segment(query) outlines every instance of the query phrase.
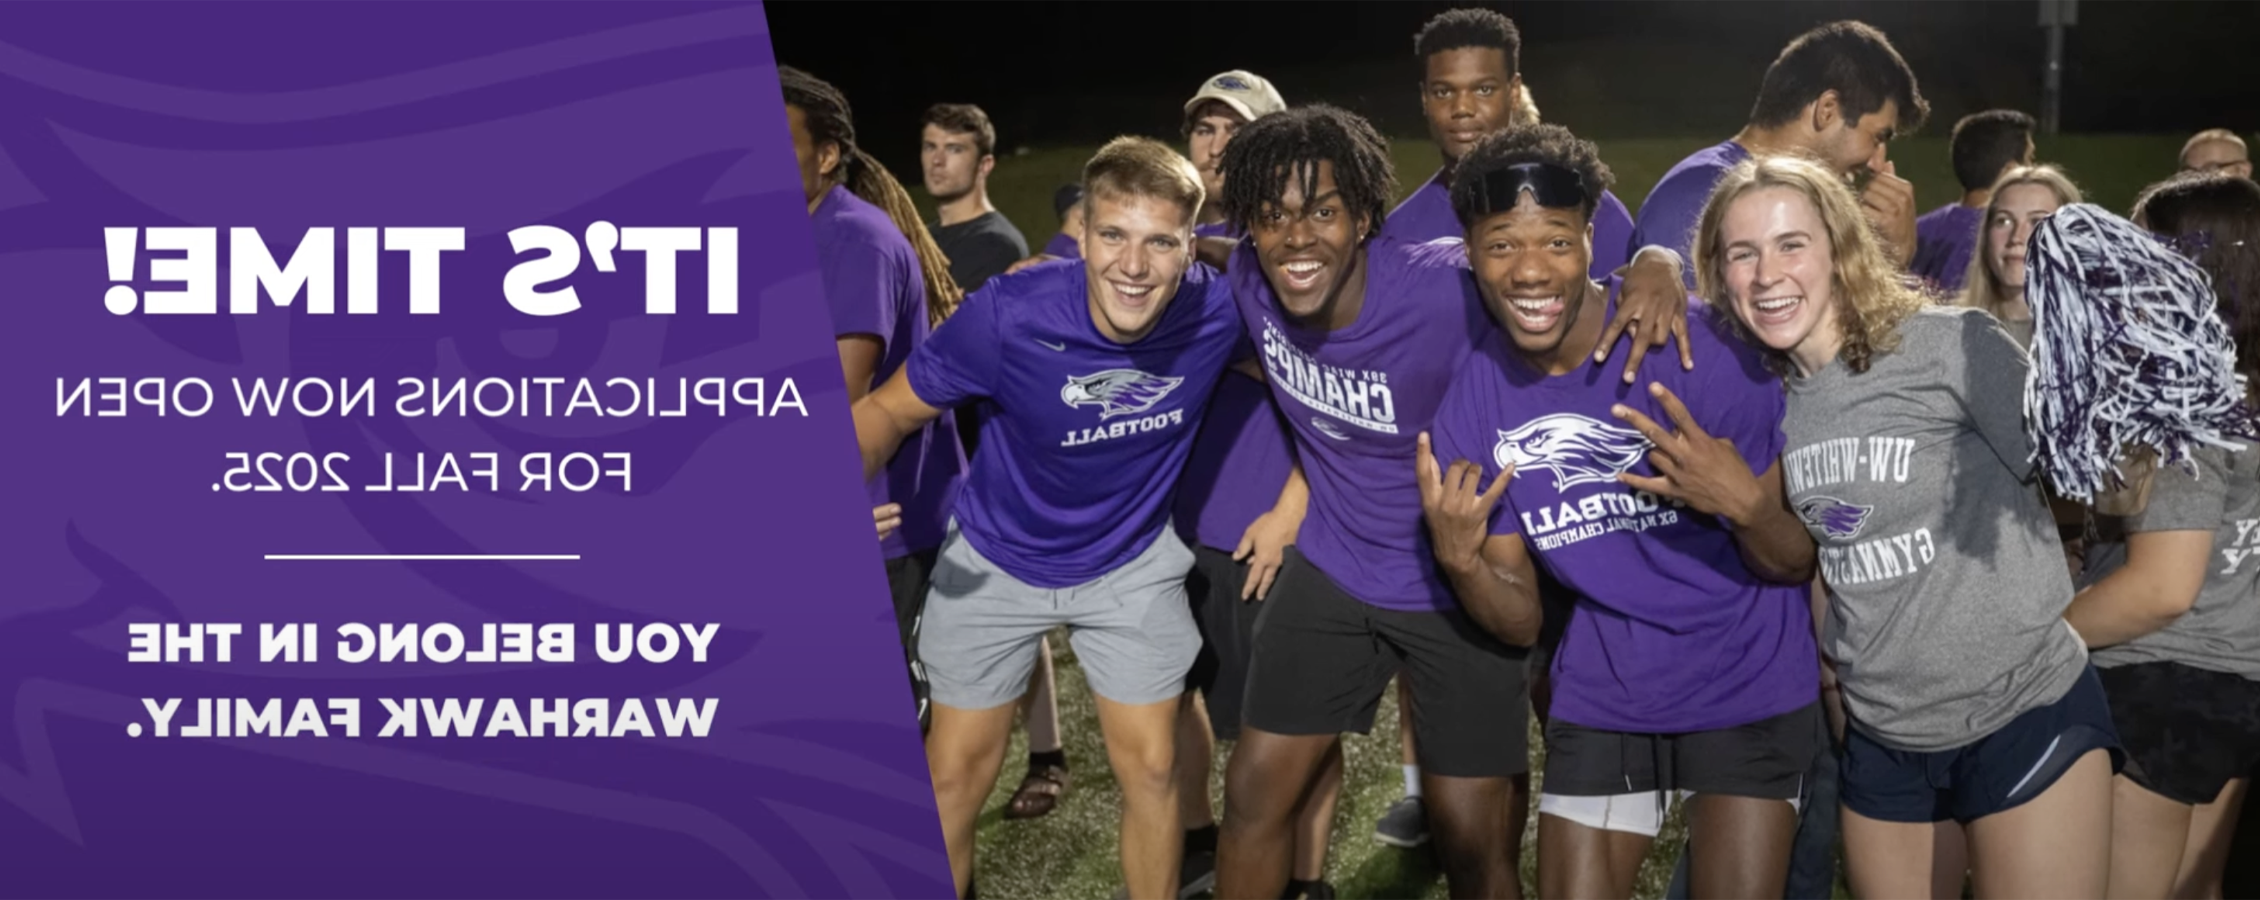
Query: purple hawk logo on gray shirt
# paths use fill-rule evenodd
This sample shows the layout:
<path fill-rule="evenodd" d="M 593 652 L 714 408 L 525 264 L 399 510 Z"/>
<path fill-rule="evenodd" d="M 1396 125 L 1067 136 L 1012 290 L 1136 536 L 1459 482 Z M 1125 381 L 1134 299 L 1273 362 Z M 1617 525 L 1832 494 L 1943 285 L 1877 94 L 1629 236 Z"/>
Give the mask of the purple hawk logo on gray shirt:
<path fill-rule="evenodd" d="M 1495 462 L 1502 468 L 1512 465 L 1518 475 L 1540 470 L 1552 471 L 1557 492 L 1581 484 L 1611 482 L 1637 464 L 1651 443 L 1636 430 L 1611 425 L 1583 416 L 1561 412 L 1534 419 L 1513 430 L 1500 432 L 1494 452 Z"/>
<path fill-rule="evenodd" d="M 1811 527 L 1820 529 L 1831 538 L 1846 539 L 1857 537 L 1874 507 L 1851 504 L 1828 496 L 1815 496 L 1797 503 L 1796 508 L 1800 517 Z"/>
<path fill-rule="evenodd" d="M 1072 407 L 1095 405 L 1101 408 L 1101 420 L 1147 412 L 1183 382 L 1184 378 L 1156 376 L 1136 369 L 1112 369 L 1084 376 L 1070 376 L 1060 395 L 1062 400 Z"/>

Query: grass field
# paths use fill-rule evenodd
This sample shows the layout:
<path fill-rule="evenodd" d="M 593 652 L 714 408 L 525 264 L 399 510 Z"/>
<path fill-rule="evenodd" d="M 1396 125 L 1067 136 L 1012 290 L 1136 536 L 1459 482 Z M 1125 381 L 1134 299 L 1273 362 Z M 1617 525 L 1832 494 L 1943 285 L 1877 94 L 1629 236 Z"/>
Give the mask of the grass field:
<path fill-rule="evenodd" d="M 2087 199 L 2124 214 L 2141 188 L 2173 173 L 2184 135 L 2071 135 L 2036 139 L 2039 159 L 2064 166 L 2087 194 Z M 1052 193 L 1061 185 L 1079 180 L 1081 168 L 1095 147 L 1039 149 L 1000 159 L 990 180 L 991 201 L 1025 234 L 1032 249 L 1040 247 L 1058 227 L 1051 205 Z M 1687 154 L 1731 136 L 1723 133 L 1713 138 L 1672 138 L 1602 141 L 1601 155 L 1616 176 L 1614 191 L 1636 214 L 1640 203 L 1654 183 Z M 1889 153 L 1898 173 L 1915 184 L 1922 212 L 1956 200 L 1962 193 L 1952 174 L 1945 136 L 1921 136 L 1894 142 Z M 1439 167 L 1437 153 L 1426 139 L 1396 139 L 1391 145 L 1401 196 L 1415 189 Z M 931 222 L 932 208 L 914 172 L 902 173 Z"/>

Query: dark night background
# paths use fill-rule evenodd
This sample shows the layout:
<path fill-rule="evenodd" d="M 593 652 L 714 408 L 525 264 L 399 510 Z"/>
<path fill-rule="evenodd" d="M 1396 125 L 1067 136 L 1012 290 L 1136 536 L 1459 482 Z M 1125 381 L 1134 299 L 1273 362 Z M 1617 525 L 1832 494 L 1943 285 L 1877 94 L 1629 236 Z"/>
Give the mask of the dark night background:
<path fill-rule="evenodd" d="M 1426 136 L 1416 101 L 1412 36 L 1434 13 L 1466 4 L 1422 2 L 1052 3 L 967 2 L 914 4 L 773 0 L 766 6 L 779 59 L 839 85 L 853 102 L 862 143 L 897 172 L 914 172 L 919 114 L 932 102 L 973 102 L 988 110 L 999 127 L 1000 156 L 1021 145 L 1095 144 L 1123 131 L 1175 138 L 1181 104 L 1210 74 L 1241 67 L 1273 80 L 1291 104 L 1326 100 L 1367 115 L 1388 135 Z M 1513 17 L 1524 35 L 1522 70 L 1544 117 L 1593 138 L 1666 137 L 1725 138 L 1741 126 L 1763 72 L 1786 41 L 1817 23 L 1854 17 L 1884 30 L 1915 70 L 1934 114 L 1922 134 L 1942 134 L 1964 113 L 1997 106 L 2039 112 L 2046 43 L 2037 0 L 1984 2 L 1527 2 L 1487 4 Z M 2084 2 L 2066 36 L 2062 119 L 2064 133 L 2187 133 L 2218 125 L 2250 135 L 2260 124 L 2259 2 Z"/>

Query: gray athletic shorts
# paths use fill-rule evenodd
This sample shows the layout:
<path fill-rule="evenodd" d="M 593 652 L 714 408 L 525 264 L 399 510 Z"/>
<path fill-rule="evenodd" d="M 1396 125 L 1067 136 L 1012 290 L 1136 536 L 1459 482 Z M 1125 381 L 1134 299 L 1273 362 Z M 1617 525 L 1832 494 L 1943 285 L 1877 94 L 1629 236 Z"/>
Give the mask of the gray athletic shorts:
<path fill-rule="evenodd" d="M 1201 644 L 1184 587 L 1195 556 L 1168 526 L 1143 553 L 1115 570 L 1083 585 L 1059 589 L 1037 588 L 1015 578 L 973 549 L 953 520 L 932 573 L 918 649 L 930 682 L 932 703 L 965 710 L 987 710 L 1014 702 L 1026 692 L 1042 636 L 1057 625 L 1069 626 L 1073 649 L 1094 693 L 1117 704 L 1144 705 L 1179 697 Z"/>

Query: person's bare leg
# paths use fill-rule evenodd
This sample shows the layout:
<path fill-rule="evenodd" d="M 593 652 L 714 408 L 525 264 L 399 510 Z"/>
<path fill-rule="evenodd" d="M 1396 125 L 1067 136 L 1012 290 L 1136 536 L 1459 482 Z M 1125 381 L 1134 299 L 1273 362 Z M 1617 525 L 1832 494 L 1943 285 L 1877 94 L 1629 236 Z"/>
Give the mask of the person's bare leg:
<path fill-rule="evenodd" d="M 2084 754 L 2038 797 L 2020 806 L 1968 823 L 1975 893 L 1981 897 L 2059 897 L 2088 898 L 2104 896 L 2111 882 L 2113 823 L 2113 779 L 2108 751 L 2097 749 Z"/>
<path fill-rule="evenodd" d="M 1054 752 L 1062 750 L 1062 744 L 1056 695 L 1056 679 L 1049 636 L 1039 642 L 1038 660 L 1030 681 L 1029 691 L 1024 698 L 1022 706 L 1025 711 L 1024 726 L 1028 736 L 1028 749 L 1031 754 Z"/>
<path fill-rule="evenodd" d="M 1015 706 L 1008 703 L 988 710 L 963 710 L 933 702 L 931 706 L 931 727 L 926 740 L 926 750 L 946 847 L 957 895 L 963 897 L 972 877 L 975 858 L 974 839 L 979 810 L 996 783 L 1009 741 Z"/>
<path fill-rule="evenodd" d="M 1521 828 L 1507 826 L 1515 784 L 1510 777 L 1444 777 L 1425 770 L 1422 775 L 1424 804 L 1430 824 L 1431 838 L 1446 875 L 1449 895 L 1457 900 L 1468 898 L 1498 898 L 1520 900 L 1518 868 Z"/>
<path fill-rule="evenodd" d="M 1295 813 L 1314 789 L 1324 760 L 1340 741 L 1337 735 L 1279 735 L 1244 725 L 1227 765 L 1226 797 L 1218 857 L 1218 879 L 1214 895 L 1220 898 L 1275 898 L 1284 893 L 1294 859 Z"/>
<path fill-rule="evenodd" d="M 2184 855 L 2171 896 L 2181 900 L 2221 900 L 2226 863 L 2249 783 L 2247 779 L 2234 779 L 2228 783 L 2212 802 L 2194 808 Z"/>
<path fill-rule="evenodd" d="M 1215 741 L 1200 694 L 1187 692 L 1180 707 L 1175 726 L 1177 787 L 1179 797 L 1181 830 L 1192 831 L 1216 824 L 1210 792 L 1210 778 Z"/>
<path fill-rule="evenodd" d="M 1303 881 L 1323 881 L 1333 817 L 1343 786 L 1344 764 L 1341 741 L 1337 737 L 1327 751 L 1315 784 L 1296 809 L 1294 823 L 1295 847 L 1291 878 Z"/>
<path fill-rule="evenodd" d="M 1948 820 L 1936 823 L 1933 832 L 1932 874 L 1933 887 L 1931 896 L 1943 900 L 1960 900 L 1969 884 L 1969 849 L 1967 833 L 1960 823 Z"/>
<path fill-rule="evenodd" d="M 1131 897 L 1137 900 L 1162 900 L 1176 896 L 1182 842 L 1176 773 L 1174 765 L 1175 727 L 1181 698 L 1133 706 L 1095 698 L 1107 752 L 1123 796 L 1120 848 L 1123 874 Z"/>
<path fill-rule="evenodd" d="M 2148 791 L 2122 775 L 2113 779 L 2112 825 L 2107 898 L 2161 898 L 2170 897 L 2190 834 L 2192 807 Z"/>
<path fill-rule="evenodd" d="M 1689 804 L 1691 898 L 1698 900 L 1713 898 L 1728 900 L 1782 896 L 1797 822 L 1796 811 L 1788 801 L 1715 794 L 1697 794 Z"/>
<path fill-rule="evenodd" d="M 1904 823 L 1867 818 L 1844 805 L 1840 818 L 1846 874 L 1853 896 L 1864 898 L 1916 898 L 1932 896 L 1935 845 L 1942 823 Z"/>
<path fill-rule="evenodd" d="M 1539 855 L 1538 878 L 1540 896 L 1552 900 L 1628 900 L 1633 896 L 1638 870 L 1653 843 L 1653 837 L 1630 832 L 1599 829 L 1541 812 L 1538 845 Z"/>

